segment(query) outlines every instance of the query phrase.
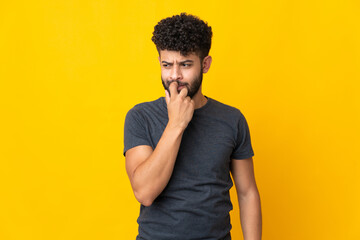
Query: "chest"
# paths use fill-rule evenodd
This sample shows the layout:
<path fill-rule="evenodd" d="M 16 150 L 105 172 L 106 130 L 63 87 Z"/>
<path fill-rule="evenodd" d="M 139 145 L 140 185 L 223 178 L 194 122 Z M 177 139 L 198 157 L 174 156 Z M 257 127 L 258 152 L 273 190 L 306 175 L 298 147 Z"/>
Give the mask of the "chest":
<path fill-rule="evenodd" d="M 173 177 L 186 178 L 191 178 L 222 179 L 227 179 L 230 169 L 231 155 L 236 143 L 236 130 L 229 122 L 213 117 L 208 117 L 194 116 L 187 128 L 184 132 L 173 172 Z M 151 123 L 148 130 L 151 137 L 151 140 L 155 148 L 167 123 L 167 116 L 158 116 L 159 119 Z"/>

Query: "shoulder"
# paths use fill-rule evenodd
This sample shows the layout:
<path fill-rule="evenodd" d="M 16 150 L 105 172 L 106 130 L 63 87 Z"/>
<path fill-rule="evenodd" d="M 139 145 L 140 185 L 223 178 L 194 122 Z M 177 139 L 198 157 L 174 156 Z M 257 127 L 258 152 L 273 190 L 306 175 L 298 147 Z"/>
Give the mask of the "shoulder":
<path fill-rule="evenodd" d="M 135 105 L 128 111 L 143 111 L 149 108 L 158 107 L 160 107 L 162 105 L 163 101 L 162 97 L 161 97 L 157 99 L 156 100 L 144 102 Z"/>
<path fill-rule="evenodd" d="M 155 113 L 159 111 L 163 111 L 166 106 L 164 106 L 165 100 L 162 98 L 164 97 L 161 97 L 157 99 L 152 101 L 144 102 L 137 104 L 130 109 L 127 114 L 128 115 L 143 115 L 149 113 Z"/>
<path fill-rule="evenodd" d="M 223 115 L 229 118 L 233 118 L 240 119 L 244 118 L 244 116 L 240 110 L 239 108 L 223 103 L 214 99 L 209 98 L 212 103 L 213 108 L 212 106 L 213 111 L 218 113 L 219 115 Z"/>

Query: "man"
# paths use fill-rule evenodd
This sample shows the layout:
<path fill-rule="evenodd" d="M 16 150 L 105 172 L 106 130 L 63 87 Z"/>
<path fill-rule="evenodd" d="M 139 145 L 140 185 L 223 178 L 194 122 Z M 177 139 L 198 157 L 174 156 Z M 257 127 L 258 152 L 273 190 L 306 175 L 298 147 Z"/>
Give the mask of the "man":
<path fill-rule="evenodd" d="M 129 111 L 125 120 L 124 143 L 124 154 L 126 158 L 126 168 L 136 199 L 141 203 L 139 219 L 139 233 L 136 239 L 157 240 L 170 240 L 205 239 L 210 240 L 231 239 L 230 233 L 231 227 L 229 211 L 233 209 L 228 190 L 234 185 L 230 176 L 230 171 L 235 183 L 239 202 L 241 223 L 245 240 L 261 240 L 261 217 L 260 200 L 254 176 L 252 159 L 253 153 L 248 126 L 245 118 L 238 109 L 221 103 L 202 94 L 202 82 L 203 74 L 209 71 L 212 59 L 208 54 L 211 46 L 212 29 L 205 22 L 194 16 L 183 13 L 162 20 L 155 26 L 152 39 L 158 49 L 162 83 L 165 89 L 165 96 L 154 101 L 138 104 Z"/>

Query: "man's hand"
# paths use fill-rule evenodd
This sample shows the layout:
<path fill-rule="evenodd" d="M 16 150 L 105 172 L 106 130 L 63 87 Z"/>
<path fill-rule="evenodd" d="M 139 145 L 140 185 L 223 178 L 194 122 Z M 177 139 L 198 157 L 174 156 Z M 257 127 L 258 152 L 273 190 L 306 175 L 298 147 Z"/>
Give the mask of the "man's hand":
<path fill-rule="evenodd" d="M 183 133 L 188 124 L 192 118 L 194 112 L 195 104 L 193 100 L 186 95 L 188 91 L 186 87 L 182 89 L 179 94 L 177 90 L 178 85 L 176 82 L 170 84 L 169 90 L 170 88 L 171 97 L 166 90 L 166 100 L 168 111 L 169 121 L 154 151 L 151 146 L 143 145 L 137 146 L 128 150 L 126 153 L 126 168 L 136 199 L 145 206 L 150 206 L 167 185 L 172 174 L 179 149 Z"/>
<path fill-rule="evenodd" d="M 165 97 L 167 105 L 169 121 L 168 125 L 175 128 L 179 128 L 184 131 L 188 124 L 192 119 L 195 107 L 195 102 L 187 95 L 188 91 L 186 87 L 181 89 L 179 94 L 177 90 L 178 84 L 177 82 L 172 82 L 169 87 L 170 93 L 166 90 L 165 91 L 166 97 Z"/>

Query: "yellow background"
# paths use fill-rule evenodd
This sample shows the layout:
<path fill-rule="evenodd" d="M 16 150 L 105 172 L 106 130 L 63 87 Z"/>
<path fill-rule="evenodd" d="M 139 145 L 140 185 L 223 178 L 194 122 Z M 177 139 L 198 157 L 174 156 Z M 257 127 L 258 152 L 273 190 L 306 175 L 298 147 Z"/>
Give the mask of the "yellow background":
<path fill-rule="evenodd" d="M 157 53 L 151 39 L 153 28 L 160 19 L 185 11 L 199 16 L 211 25 L 214 33 L 211 52 L 213 62 L 209 73 L 205 74 L 203 88 L 205 95 L 239 108 L 244 114 L 249 124 L 254 151 L 255 174 L 261 198 L 263 218 L 263 239 L 289 240 L 320 239 L 360 239 L 360 194 L 359 190 L 360 130 L 360 3 L 356 0 L 316 0 L 288 1 L 273 0 L 237 1 L 81 1 L 1 1 L 0 6 L 0 127 L 0 239 L 9 240 L 88 239 L 136 239 L 139 205 L 134 198 L 126 173 L 123 155 L 123 125 L 126 112 L 137 103 L 156 99 L 163 95 Z M 242 239 L 234 187 L 231 191 L 235 209 L 231 212 L 233 239 Z"/>

